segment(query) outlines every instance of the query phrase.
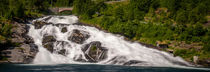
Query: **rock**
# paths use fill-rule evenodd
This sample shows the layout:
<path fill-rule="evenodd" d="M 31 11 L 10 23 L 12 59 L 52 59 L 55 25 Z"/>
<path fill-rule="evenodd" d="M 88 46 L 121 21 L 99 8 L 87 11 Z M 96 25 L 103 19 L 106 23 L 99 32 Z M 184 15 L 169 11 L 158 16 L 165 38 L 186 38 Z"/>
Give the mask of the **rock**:
<path fill-rule="evenodd" d="M 57 40 L 52 36 L 44 36 L 42 42 L 42 44 L 44 47 L 45 48 L 52 53 L 53 52 L 54 42 Z"/>
<path fill-rule="evenodd" d="M 144 63 L 143 61 L 133 60 L 131 60 L 127 62 L 122 65 L 129 65 L 127 66 L 135 64 Z"/>
<path fill-rule="evenodd" d="M 210 67 L 210 58 L 202 60 L 198 60 L 198 62 L 197 63 L 206 67 Z"/>
<path fill-rule="evenodd" d="M 127 62 L 127 58 L 124 56 L 115 56 L 115 57 L 109 60 L 108 63 L 109 64 L 122 64 L 122 65 Z"/>
<path fill-rule="evenodd" d="M 168 48 L 168 44 L 166 42 L 162 42 L 158 41 L 156 43 L 157 47 L 162 48 Z"/>
<path fill-rule="evenodd" d="M 88 44 L 86 44 L 84 48 L 82 48 L 83 53 L 84 51 L 85 56 L 88 60 L 88 62 L 97 62 L 103 60 L 107 57 L 107 49 L 105 47 L 101 47 L 101 43 L 99 41 L 95 41 L 93 42 L 92 42 Z"/>
<path fill-rule="evenodd" d="M 32 24 L 35 26 L 35 29 L 39 29 L 43 27 L 45 25 L 46 25 L 50 24 L 42 21 L 36 21 Z"/>
<path fill-rule="evenodd" d="M 61 48 L 56 48 L 56 52 L 59 54 L 64 55 L 62 56 L 66 56 L 68 53 L 66 49 L 69 48 L 71 48 L 71 46 L 68 42 L 64 41 L 57 41 L 55 45 L 56 47 L 60 47 Z"/>
<path fill-rule="evenodd" d="M 16 43 L 24 43 L 24 41 L 26 41 L 25 37 L 23 36 L 27 34 L 27 30 L 25 29 L 27 29 L 27 25 L 26 24 L 16 23 L 16 21 L 13 25 L 12 29 L 11 30 L 11 34 L 12 32 L 11 37 L 12 37 L 11 42 Z"/>
<path fill-rule="evenodd" d="M 21 36 L 26 33 L 27 33 L 27 29 L 26 31 L 27 25 L 26 24 L 14 23 L 13 26 L 12 30 L 11 28 L 12 36 L 13 37 Z"/>
<path fill-rule="evenodd" d="M 82 43 L 90 37 L 90 34 L 89 36 L 88 32 L 80 30 L 75 29 L 74 31 L 73 29 L 73 33 L 69 36 L 71 37 L 68 37 L 68 41 L 69 40 L 76 43 L 80 44 L 84 44 Z"/>
<path fill-rule="evenodd" d="M 193 61 L 196 65 L 198 61 L 198 56 L 193 56 Z"/>
<path fill-rule="evenodd" d="M 63 33 L 67 32 L 67 27 L 63 27 L 61 30 L 62 34 Z"/>
<path fill-rule="evenodd" d="M 62 49 L 58 51 L 58 54 L 64 55 L 65 57 L 66 53 L 66 49 Z"/>
<path fill-rule="evenodd" d="M 19 37 L 17 38 L 12 38 L 11 41 L 13 43 L 24 43 L 25 39 L 26 38 Z"/>
<path fill-rule="evenodd" d="M 23 44 L 19 47 L 11 48 L 7 50 L 4 50 L 0 53 L 4 53 L 1 55 L 5 55 L 3 56 L 6 57 L 9 62 L 16 63 L 31 63 L 35 57 L 38 51 L 38 47 L 36 46 L 34 46 L 34 47 L 28 44 Z"/>
<path fill-rule="evenodd" d="M 24 43 L 28 44 L 33 43 L 34 43 L 34 42 L 33 38 L 27 35 L 24 35 L 25 40 Z"/>
<path fill-rule="evenodd" d="M 174 53 L 174 50 L 170 49 L 166 49 L 166 51 L 172 54 Z"/>
<path fill-rule="evenodd" d="M 14 43 L 19 45 L 14 45 L 6 46 L 6 48 L 5 49 L 1 51 L 0 55 L 6 58 L 7 58 L 8 61 L 14 63 L 28 63 L 32 62 L 36 55 L 38 51 L 38 46 L 34 44 L 34 43 L 33 39 L 29 36 L 27 34 L 30 27 L 28 25 L 20 23 L 14 22 L 12 26 L 13 26 L 11 30 L 11 34 L 12 32 L 11 37 L 12 37 L 11 39 L 11 43 Z"/>

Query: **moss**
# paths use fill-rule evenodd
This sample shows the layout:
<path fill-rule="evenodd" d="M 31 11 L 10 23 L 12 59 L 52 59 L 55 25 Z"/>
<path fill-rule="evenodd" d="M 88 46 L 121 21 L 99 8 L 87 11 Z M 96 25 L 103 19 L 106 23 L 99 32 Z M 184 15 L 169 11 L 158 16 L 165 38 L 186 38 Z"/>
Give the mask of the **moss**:
<path fill-rule="evenodd" d="M 26 49 L 20 47 L 18 48 L 16 48 L 21 50 L 22 50 L 22 51 Z"/>
<path fill-rule="evenodd" d="M 90 48 L 92 49 L 90 50 L 95 52 L 97 49 L 98 48 L 94 45 Z"/>
<path fill-rule="evenodd" d="M 6 57 L 2 57 L 1 61 L 2 60 L 5 61 L 9 59 Z"/>

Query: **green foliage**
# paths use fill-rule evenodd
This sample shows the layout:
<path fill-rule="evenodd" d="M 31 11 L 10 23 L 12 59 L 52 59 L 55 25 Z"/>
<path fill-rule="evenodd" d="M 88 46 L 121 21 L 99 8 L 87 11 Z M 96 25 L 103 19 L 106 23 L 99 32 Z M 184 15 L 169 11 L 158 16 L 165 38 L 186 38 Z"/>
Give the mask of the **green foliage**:
<path fill-rule="evenodd" d="M 3 23 L 2 25 L 1 23 L 0 31 L 0 35 L 5 36 L 9 36 L 11 32 L 10 31 L 12 27 L 12 25 L 11 24 L 7 24 Z"/>

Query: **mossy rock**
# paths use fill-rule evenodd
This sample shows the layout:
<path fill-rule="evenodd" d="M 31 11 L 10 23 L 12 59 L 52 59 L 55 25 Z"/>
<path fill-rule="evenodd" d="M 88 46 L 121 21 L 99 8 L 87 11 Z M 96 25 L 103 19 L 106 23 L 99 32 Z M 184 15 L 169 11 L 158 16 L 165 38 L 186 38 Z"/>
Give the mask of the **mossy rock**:
<path fill-rule="evenodd" d="M 68 27 L 63 27 L 61 30 L 62 33 L 64 33 L 68 31 L 67 28 Z"/>

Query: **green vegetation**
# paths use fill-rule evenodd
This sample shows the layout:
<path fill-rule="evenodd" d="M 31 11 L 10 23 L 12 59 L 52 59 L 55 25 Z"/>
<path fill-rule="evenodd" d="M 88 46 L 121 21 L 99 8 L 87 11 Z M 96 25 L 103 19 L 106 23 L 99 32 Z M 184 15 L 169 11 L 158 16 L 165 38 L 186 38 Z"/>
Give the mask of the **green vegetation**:
<path fill-rule="evenodd" d="M 124 2 L 108 4 L 106 4 L 102 1 L 82 0 L 75 0 L 74 3 L 74 8 L 73 13 L 80 16 L 80 20 L 85 23 L 92 24 L 113 33 L 120 34 L 125 36 L 133 40 L 137 40 L 143 42 L 155 45 L 157 41 L 168 41 L 168 45 L 170 42 L 183 42 L 188 43 L 184 45 L 191 45 L 192 48 L 178 47 L 180 45 L 173 47 L 169 48 L 174 50 L 174 54 L 182 57 L 187 60 L 191 60 L 194 55 L 198 55 L 203 59 L 209 59 L 210 55 L 210 27 L 204 27 L 204 24 L 207 23 L 207 18 L 210 14 L 209 15 L 210 2 L 207 0 L 128 0 Z M 196 46 L 192 45 L 195 43 L 200 43 L 201 49 L 196 50 Z M 174 44 L 172 43 L 170 45 Z"/>

